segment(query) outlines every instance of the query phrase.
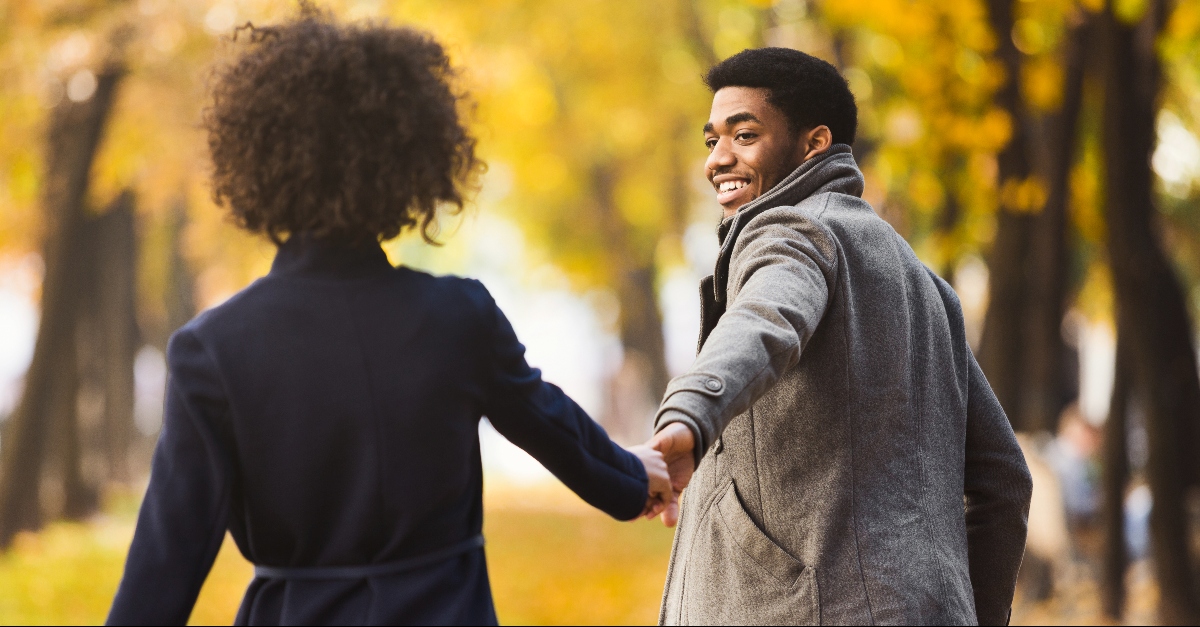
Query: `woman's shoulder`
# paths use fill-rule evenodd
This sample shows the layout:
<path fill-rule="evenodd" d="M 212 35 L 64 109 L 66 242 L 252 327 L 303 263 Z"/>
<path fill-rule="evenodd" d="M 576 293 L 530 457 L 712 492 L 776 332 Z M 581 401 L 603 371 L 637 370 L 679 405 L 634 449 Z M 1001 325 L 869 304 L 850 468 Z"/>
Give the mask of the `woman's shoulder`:
<path fill-rule="evenodd" d="M 257 303 L 262 300 L 272 291 L 268 275 L 255 280 L 249 285 L 223 299 L 206 307 L 195 315 L 192 319 L 175 331 L 174 335 L 190 335 L 199 337 L 205 335 L 215 327 L 220 327 L 240 320 L 245 321 L 249 312 L 257 308 Z"/>
<path fill-rule="evenodd" d="M 439 275 L 402 266 L 398 266 L 395 273 L 403 279 L 417 282 L 420 290 L 428 292 L 439 297 L 439 300 L 449 300 L 448 305 L 467 306 L 474 312 L 491 317 L 496 308 L 496 304 L 489 291 L 480 280 L 451 274 Z"/>
<path fill-rule="evenodd" d="M 203 311 L 179 329 L 174 335 L 189 337 L 188 344 L 217 346 L 230 343 L 239 344 L 249 337 L 260 335 L 265 327 L 279 328 L 288 326 L 287 314 L 298 309 L 333 307 L 340 298 L 327 298 L 334 293 L 313 294 L 269 275 L 260 279 L 221 302 Z M 496 323 L 498 308 L 488 289 L 477 279 L 452 275 L 439 275 L 399 265 L 372 286 L 358 284 L 373 295 L 353 299 L 361 306 L 374 306 L 392 311 L 407 310 L 411 312 L 423 311 L 425 317 L 432 312 L 447 324 L 476 326 L 489 328 Z"/>

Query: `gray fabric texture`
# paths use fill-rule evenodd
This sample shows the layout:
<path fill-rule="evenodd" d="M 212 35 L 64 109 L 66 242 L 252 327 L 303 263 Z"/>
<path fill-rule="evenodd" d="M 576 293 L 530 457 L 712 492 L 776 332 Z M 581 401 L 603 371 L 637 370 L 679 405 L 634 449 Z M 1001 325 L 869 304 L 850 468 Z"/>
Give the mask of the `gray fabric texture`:
<path fill-rule="evenodd" d="M 722 247 L 714 276 L 702 283 L 702 333 L 699 354 L 690 371 L 671 381 L 656 420 L 657 429 L 678 421 L 693 429 L 701 459 L 684 497 L 659 619 L 665 624 L 1005 624 L 1025 543 L 1031 478 L 1010 425 L 967 344 L 961 308 L 953 289 L 922 265 L 906 242 L 860 198 L 864 181 L 848 146 L 837 145 L 824 155 L 809 160 L 778 185 L 721 224 Z"/>

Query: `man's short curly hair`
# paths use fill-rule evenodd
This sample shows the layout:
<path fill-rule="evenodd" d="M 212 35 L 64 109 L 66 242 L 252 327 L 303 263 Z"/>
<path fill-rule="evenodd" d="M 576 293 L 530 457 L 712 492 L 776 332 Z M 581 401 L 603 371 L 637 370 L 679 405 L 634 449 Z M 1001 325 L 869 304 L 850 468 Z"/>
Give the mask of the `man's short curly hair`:
<path fill-rule="evenodd" d="M 326 14 L 309 8 L 292 21 L 274 27 L 243 27 L 234 37 L 249 31 L 249 50 L 215 71 L 211 101 L 203 116 L 213 167 L 213 195 L 218 204 L 228 206 L 240 227 L 269 236 L 276 244 L 297 233 L 319 238 L 361 241 L 391 239 L 407 228 L 418 227 L 427 241 L 434 241 L 439 206 L 459 210 L 482 165 L 475 156 L 475 141 L 462 120 L 461 94 L 453 87 L 456 75 L 443 48 L 427 33 L 379 24 L 339 24 Z"/>
<path fill-rule="evenodd" d="M 743 50 L 712 67 L 705 76 L 705 84 L 714 92 L 726 87 L 766 88 L 769 92 L 768 101 L 786 115 L 791 132 L 799 133 L 823 124 L 829 127 L 834 143 L 854 144 L 857 126 L 857 108 L 854 97 L 846 81 L 834 66 L 825 61 L 794 49 L 768 47 Z"/>

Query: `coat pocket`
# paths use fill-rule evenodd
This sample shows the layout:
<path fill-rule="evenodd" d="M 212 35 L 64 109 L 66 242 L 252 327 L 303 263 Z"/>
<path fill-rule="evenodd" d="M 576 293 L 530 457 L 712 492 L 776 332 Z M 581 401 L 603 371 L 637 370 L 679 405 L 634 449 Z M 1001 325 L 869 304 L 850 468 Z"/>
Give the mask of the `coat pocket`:
<path fill-rule="evenodd" d="M 717 498 L 698 526 L 685 568 L 682 604 L 682 622 L 689 624 L 820 624 L 819 598 L 814 570 L 798 561 L 764 534 L 745 511 L 737 494 L 735 485 L 731 482 Z"/>

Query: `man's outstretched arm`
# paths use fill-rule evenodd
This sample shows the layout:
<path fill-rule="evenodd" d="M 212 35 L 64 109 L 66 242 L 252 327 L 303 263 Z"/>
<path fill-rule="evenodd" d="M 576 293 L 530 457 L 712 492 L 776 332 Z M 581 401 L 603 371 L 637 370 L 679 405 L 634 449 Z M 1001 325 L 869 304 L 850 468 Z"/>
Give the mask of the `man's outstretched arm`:
<path fill-rule="evenodd" d="M 791 208 L 778 208 L 755 217 L 741 233 L 731 264 L 729 292 L 736 295 L 702 348 L 690 371 L 671 381 L 656 419 L 656 436 L 651 445 L 663 452 L 668 462 L 676 493 L 686 486 L 692 470 L 733 417 L 741 413 L 773 386 L 787 369 L 795 365 L 826 310 L 830 286 L 836 273 L 836 245 L 827 230 L 804 212 Z M 669 505 L 663 519 L 668 525 L 675 524 L 677 507 Z"/>
<path fill-rule="evenodd" d="M 1009 422 L 973 355 L 970 355 L 964 493 L 969 565 L 978 622 L 982 625 L 1007 625 L 1017 575 L 1025 548 L 1028 513 L 1032 490 L 1030 473 Z"/>

